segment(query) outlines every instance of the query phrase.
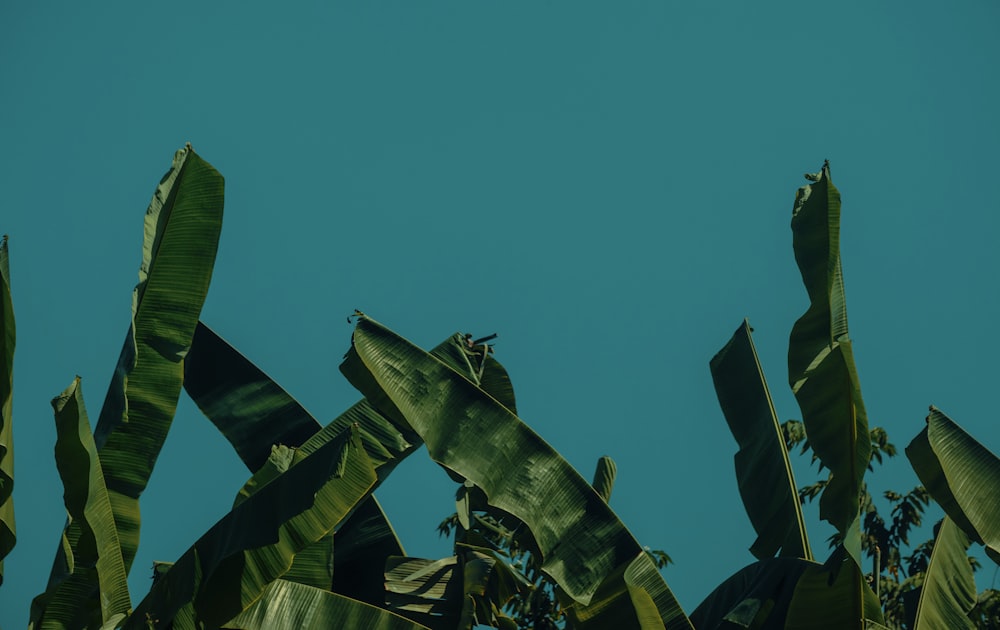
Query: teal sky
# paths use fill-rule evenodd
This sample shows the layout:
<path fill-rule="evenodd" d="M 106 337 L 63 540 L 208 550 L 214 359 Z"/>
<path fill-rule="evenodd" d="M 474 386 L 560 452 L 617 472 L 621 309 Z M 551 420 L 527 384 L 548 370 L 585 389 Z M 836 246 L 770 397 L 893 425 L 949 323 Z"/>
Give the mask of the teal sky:
<path fill-rule="evenodd" d="M 336 370 L 353 330 L 344 320 L 356 307 L 426 348 L 457 331 L 499 335 L 495 351 L 514 379 L 521 416 L 589 479 L 600 455 L 614 456 L 620 472 L 611 505 L 643 545 L 665 549 L 676 561 L 663 575 L 688 613 L 718 583 L 751 561 L 752 532 L 738 495 L 732 460 L 736 447 L 716 402 L 707 362 L 748 316 L 781 419 L 799 417 L 784 368 L 788 332 L 808 305 L 791 252 L 790 217 L 795 190 L 827 159 L 843 196 L 842 253 L 856 357 L 871 425 L 884 427 L 900 450 L 921 430 L 928 405 L 935 404 L 995 452 L 1000 451 L 996 417 L 999 202 L 990 191 L 1000 163 L 999 7 L 994 3 L 627 2 L 552 3 L 421 2 L 309 3 L 278 9 L 276 3 L 6 3 L 0 7 L 0 232 L 10 234 L 12 289 L 18 329 L 14 399 L 18 545 L 7 559 L 0 595 L 0 626 L 25 627 L 31 598 L 44 588 L 64 520 L 49 401 L 80 374 L 92 419 L 97 417 L 126 331 L 141 252 L 143 212 L 174 151 L 188 141 L 227 178 L 225 221 L 213 283 L 202 318 L 298 398 L 319 419 L 330 420 L 360 397 Z M 143 539 L 130 583 L 135 603 L 146 593 L 152 560 L 174 560 L 229 507 L 248 474 L 228 445 L 183 393 L 175 423 L 143 501 Z M 453 483 L 420 450 L 377 493 L 411 556 L 444 556 L 451 550 L 433 529 L 453 508 Z M 918 482 L 902 454 L 869 483 L 877 490 L 907 490 Z M 810 506 L 812 547 L 823 557 L 830 528 L 818 522 Z M 800 485 L 816 477 L 796 461 Z M 994 577 L 990 568 L 976 576 L 981 589 Z"/>

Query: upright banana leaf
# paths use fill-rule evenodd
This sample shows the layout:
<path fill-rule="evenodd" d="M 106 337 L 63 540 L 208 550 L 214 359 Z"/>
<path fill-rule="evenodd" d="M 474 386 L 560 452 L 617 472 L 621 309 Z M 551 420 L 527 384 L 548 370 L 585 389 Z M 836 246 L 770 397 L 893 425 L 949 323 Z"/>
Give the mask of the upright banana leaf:
<path fill-rule="evenodd" d="M 211 278 L 221 228 L 224 190 L 223 176 L 196 154 L 189 146 L 176 152 L 173 164 L 160 183 L 146 212 L 142 263 L 133 296 L 132 320 L 95 432 L 126 568 L 130 567 L 138 546 L 140 521 L 138 498 L 145 488 L 172 421 L 183 380 L 182 358 L 188 351 Z"/>
<path fill-rule="evenodd" d="M 915 630 L 931 630 L 939 628 L 958 630 L 965 628 L 972 630 L 976 627 L 968 615 L 978 600 L 972 569 L 969 563 L 967 552 L 971 542 L 968 536 L 949 518 L 945 517 L 935 539 L 932 554 L 924 578 L 917 610 Z"/>
<path fill-rule="evenodd" d="M 10 288 L 10 280 L 7 235 L 3 235 L 0 245 L 0 364 L 2 371 L 0 378 L 0 586 L 3 582 L 3 558 L 9 554 L 16 542 L 16 534 L 12 494 L 13 488 L 12 395 L 13 375 L 13 359 L 16 337 L 14 316 Z"/>
<path fill-rule="evenodd" d="M 884 623 L 876 594 L 865 585 L 864 590 L 866 620 L 855 619 L 853 607 L 843 605 L 852 598 L 856 586 L 852 572 L 858 570 L 852 561 L 842 562 L 846 554 L 841 547 L 835 550 L 825 565 L 801 558 L 783 557 L 771 558 L 754 563 L 739 571 L 721 584 L 692 612 L 691 619 L 699 630 L 730 628 L 753 628 L 757 630 L 781 630 L 819 628 L 839 629 Z"/>
<path fill-rule="evenodd" d="M 790 384 L 801 408 L 804 423 L 813 451 L 833 475 L 820 500 L 820 517 L 835 526 L 852 558 L 861 567 L 861 551 L 859 497 L 871 450 L 868 425 L 847 328 L 846 304 L 839 246 L 840 216 L 840 194 L 830 179 L 829 163 L 825 163 L 820 173 L 810 177 L 815 183 L 799 188 L 791 220 L 794 253 L 810 300 L 809 308 L 793 327 L 790 337 L 788 359 Z"/>
<path fill-rule="evenodd" d="M 602 456 L 597 463 L 593 480 L 591 485 L 606 503 L 609 502 L 612 493 L 617 472 L 617 467 L 613 459 L 608 456 Z"/>
<path fill-rule="evenodd" d="M 61 544 L 67 564 L 63 571 L 54 572 L 45 593 L 35 598 L 31 608 L 32 628 L 45 629 L 75 628 L 100 625 L 125 614 L 131 609 L 125 568 L 103 473 L 83 400 L 79 376 L 65 391 L 52 401 L 58 438 L 55 447 L 56 462 L 64 487 L 64 500 L 69 519 Z M 100 599 L 92 598 L 93 583 L 100 585 Z M 76 527 L 70 528 L 68 523 L 75 523 Z"/>
<path fill-rule="evenodd" d="M 388 404 L 387 414 L 399 415 L 425 441 L 432 459 L 483 489 L 492 505 L 521 519 L 531 531 L 543 560 L 543 569 L 582 608 L 592 603 L 598 590 L 612 591 L 615 584 L 624 584 L 623 575 L 634 566 L 638 573 L 634 588 L 643 590 L 654 601 L 660 618 L 671 628 L 690 628 L 689 621 L 653 565 L 652 576 L 641 568 L 643 561 L 652 564 L 644 551 L 592 487 L 547 444 L 506 407 L 444 363 L 366 317 L 359 318 L 351 348 L 340 370 L 374 405 Z M 621 626 L 640 627 L 634 608 L 618 620 Z M 613 596 L 618 600 L 630 595 L 618 588 Z"/>
<path fill-rule="evenodd" d="M 128 628 L 143 627 L 147 614 L 165 627 L 172 623 L 174 628 L 219 627 L 245 610 L 260 598 L 265 589 L 288 570 L 295 555 L 303 549 L 323 538 L 367 496 L 376 480 L 374 467 L 364 448 L 360 430 L 353 427 L 309 453 L 297 450 L 288 469 L 239 504 L 203 536 L 159 579 L 129 619 Z"/>
<path fill-rule="evenodd" d="M 297 630 L 309 628 L 353 628 L 369 630 L 427 630 L 424 626 L 388 611 L 332 593 L 305 585 L 278 579 L 271 583 L 257 602 L 247 610 L 225 624 L 224 628 L 246 630 Z"/>
<path fill-rule="evenodd" d="M 906 447 L 906 454 L 922 483 L 951 519 L 970 539 L 985 545 L 987 554 L 1000 565 L 1000 459 L 972 437 L 941 411 L 931 406 L 926 428 Z"/>
<path fill-rule="evenodd" d="M 754 345 L 748 321 L 744 321 L 731 339 L 709 363 L 719 401 L 728 424 L 740 448 L 735 457 L 736 474 L 744 506 L 758 536 L 750 550 L 760 561 L 772 557 L 780 550 L 781 557 L 812 558 L 792 470 L 781 429 Z"/>

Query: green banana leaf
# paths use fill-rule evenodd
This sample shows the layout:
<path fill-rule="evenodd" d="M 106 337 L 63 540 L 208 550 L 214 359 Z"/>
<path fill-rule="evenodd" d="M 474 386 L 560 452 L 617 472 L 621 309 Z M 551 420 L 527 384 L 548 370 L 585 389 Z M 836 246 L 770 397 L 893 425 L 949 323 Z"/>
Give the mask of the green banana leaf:
<path fill-rule="evenodd" d="M 432 459 L 483 489 L 492 505 L 522 520 L 533 534 L 545 571 L 582 608 L 592 603 L 599 588 L 614 592 L 611 584 L 603 584 L 607 577 L 622 585 L 625 571 L 634 568 L 636 588 L 646 588 L 667 627 L 691 628 L 687 618 L 645 552 L 601 498 L 573 468 L 505 406 L 444 363 L 363 315 L 357 322 L 351 349 L 340 368 L 351 383 L 388 417 L 398 416 L 423 438 Z M 634 613 L 619 620 L 623 626 L 638 626 Z M 654 580 L 643 568 L 644 561 L 653 567 Z M 615 599 L 628 594 L 615 590 Z"/>
<path fill-rule="evenodd" d="M 36 597 L 31 606 L 31 623 L 33 628 L 44 629 L 78 628 L 93 625 L 98 626 L 127 613 L 131 608 L 126 572 L 102 469 L 84 403 L 79 376 L 52 403 L 55 414 L 57 438 L 55 448 L 56 463 L 64 486 L 64 498 L 68 520 L 62 543 L 67 565 L 64 571 L 54 573 L 45 593 Z M 91 597 L 95 582 L 101 588 L 99 601 Z M 68 523 L 76 523 L 76 527 L 70 528 Z"/>
<path fill-rule="evenodd" d="M 859 567 L 842 545 L 832 555 L 824 565 L 810 565 L 797 582 L 788 610 L 784 628 L 788 630 L 841 630 L 852 627 L 868 627 L 871 623 L 884 624 L 879 598 L 867 584 Z M 861 603 L 860 610 L 863 616 L 858 618 L 858 610 L 848 604 L 860 590 Z"/>
<path fill-rule="evenodd" d="M 617 472 L 617 467 L 613 459 L 608 456 L 602 456 L 598 461 L 596 467 L 593 480 L 591 485 L 606 503 L 609 502 L 612 493 Z"/>
<path fill-rule="evenodd" d="M 133 296 L 132 321 L 95 432 L 126 568 L 130 567 L 139 543 L 140 513 L 137 499 L 145 488 L 173 418 L 183 379 L 182 360 L 189 348 L 211 278 L 221 228 L 224 190 L 223 177 L 189 147 L 176 152 L 173 164 L 157 188 L 146 212 L 142 263 Z"/>
<path fill-rule="evenodd" d="M 844 561 L 846 554 L 842 547 L 835 550 L 825 565 L 801 558 L 784 557 L 772 558 L 756 562 L 739 571 L 718 586 L 691 614 L 691 620 L 699 630 L 731 628 L 753 628 L 758 630 L 821 629 L 837 629 L 862 626 L 862 620 L 854 619 L 852 607 L 843 605 L 852 598 L 860 571 L 852 561 Z M 865 602 L 865 625 L 884 623 L 877 595 L 865 584 L 863 595 Z"/>
<path fill-rule="evenodd" d="M 290 461 L 292 451 L 286 447 L 299 447 L 323 428 L 297 401 L 254 364 L 203 323 L 199 322 L 185 364 L 184 390 L 229 441 L 251 472 L 256 472 L 264 466 L 274 448 L 282 448 Z M 284 579 L 329 590 L 335 581 L 333 591 L 346 594 L 337 587 L 348 589 L 360 599 L 376 605 L 383 600 L 382 565 L 373 566 L 367 562 L 359 562 L 350 569 L 368 569 L 360 579 L 333 580 L 335 565 L 342 564 L 334 554 L 334 535 L 329 535 L 298 553 Z M 404 553 L 394 536 L 371 537 L 373 522 L 381 535 L 391 528 L 375 498 L 371 495 L 343 525 L 336 538 L 344 538 L 352 553 L 358 552 L 357 546 L 361 541 L 375 545 L 370 551 L 383 558 Z M 386 443 L 400 454 L 411 447 L 396 432 Z M 342 430 L 347 425 L 343 421 L 339 426 Z M 364 426 L 372 428 L 367 420 Z M 273 469 L 275 477 L 280 471 Z"/>
<path fill-rule="evenodd" d="M 292 452 L 287 446 L 300 447 L 308 454 L 357 421 L 369 455 L 375 462 L 380 481 L 385 479 L 394 466 L 420 446 L 419 437 L 405 429 L 406 437 L 365 402 L 360 402 L 319 435 L 319 424 L 287 392 L 207 326 L 199 322 L 189 354 L 185 361 L 185 389 L 198 406 L 232 444 L 251 470 L 258 472 L 241 493 L 237 503 L 251 495 L 254 490 L 283 472 L 282 466 L 265 466 L 271 448 L 282 448 L 287 460 Z M 403 549 L 377 501 L 371 496 L 363 502 L 338 529 L 331 542 L 324 539 L 297 554 L 285 579 L 324 588 L 378 606 L 385 606 L 383 571 L 385 560 L 390 556 L 404 554 Z M 505 370 L 489 356 L 484 365 L 473 366 L 460 337 L 451 337 L 431 351 L 474 379 L 496 388 L 499 396 L 512 406 L 513 392 Z M 322 584 L 332 565 L 333 579 Z"/>
<path fill-rule="evenodd" d="M 579 630 L 600 630 L 606 628 L 629 627 L 644 630 L 660 630 L 664 628 L 692 628 L 687 617 L 666 617 L 662 613 L 665 585 L 657 567 L 647 552 L 643 551 L 630 562 L 620 567 L 602 581 L 588 606 L 583 606 L 565 597 L 561 590 L 557 591 L 572 628 Z"/>
<path fill-rule="evenodd" d="M 426 627 L 388 611 L 332 593 L 305 585 L 278 579 L 271 583 L 257 602 L 247 610 L 225 624 L 223 628 L 246 630 L 297 630 L 311 628 L 335 628 L 377 630 L 420 630 Z"/>
<path fill-rule="evenodd" d="M 3 560 L 16 544 L 16 532 L 12 494 L 13 488 L 13 455 L 12 410 L 13 360 L 16 337 L 15 323 L 10 288 L 8 241 L 7 235 L 3 235 L 0 245 L 0 364 L 3 376 L 0 380 L 0 586 L 3 582 Z"/>
<path fill-rule="evenodd" d="M 931 406 L 925 429 L 906 447 L 906 454 L 921 481 L 931 495 L 942 507 L 947 515 L 974 541 L 985 545 L 987 554 L 1000 565 L 1000 459 L 972 437 L 941 411 Z"/>
<path fill-rule="evenodd" d="M 958 630 L 965 628 L 972 630 L 976 627 L 968 615 L 977 603 L 977 594 L 972 569 L 966 553 L 972 541 L 950 518 L 945 517 L 936 536 L 930 561 L 924 578 L 917 610 L 915 630 L 931 630 L 939 628 Z"/>
<path fill-rule="evenodd" d="M 516 402 L 513 388 L 509 375 L 503 366 L 494 359 L 487 346 L 481 345 L 470 348 L 466 341 L 466 335 L 456 334 L 431 351 L 431 353 L 460 373 L 467 377 L 516 415 Z"/>
<path fill-rule="evenodd" d="M 323 427 L 290 395 L 255 365 L 203 323 L 199 321 L 195 330 L 190 350 L 184 361 L 184 389 L 205 415 L 229 441 L 251 472 L 256 472 L 269 457 L 272 445 L 279 444 L 298 447 Z"/>
<path fill-rule="evenodd" d="M 374 495 L 359 505 L 358 509 L 344 522 L 335 534 L 335 553 L 333 557 L 333 575 L 331 591 L 376 606 L 385 607 L 384 568 L 389 556 L 402 556 L 405 552 L 397 536 Z"/>
<path fill-rule="evenodd" d="M 846 303 L 839 247 L 840 215 L 840 194 L 830 179 L 828 162 L 819 173 L 810 177 L 815 183 L 800 188 L 797 194 L 791 222 L 794 252 L 811 305 L 794 325 L 790 337 L 788 357 L 789 381 L 801 409 L 804 425 L 814 452 L 833 475 L 820 500 L 820 517 L 836 527 L 851 557 L 861 567 L 861 547 L 859 497 L 871 450 L 867 420 L 847 329 Z"/>
<path fill-rule="evenodd" d="M 780 556 L 813 559 L 806 532 L 793 474 L 782 432 L 752 338 L 749 322 L 745 320 L 731 339 L 709 363 L 721 408 L 731 431 L 740 447 L 735 457 L 736 474 L 743 503 L 758 537 L 750 548 L 751 553 L 760 560 L 770 558 L 780 551 Z"/>
<path fill-rule="evenodd" d="M 129 619 L 127 627 L 141 627 L 148 613 L 165 626 L 173 622 L 175 628 L 195 627 L 196 623 L 216 628 L 238 615 L 259 599 L 268 585 L 288 571 L 296 554 L 327 535 L 368 495 L 376 480 L 376 473 L 362 443 L 361 430 L 353 426 L 313 451 L 296 450 L 287 470 L 244 500 L 205 534 L 157 581 Z"/>
<path fill-rule="evenodd" d="M 478 624 L 499 627 L 517 626 L 515 622 L 501 612 L 504 605 L 520 592 L 530 588 L 528 580 L 509 565 L 507 559 L 488 548 L 460 543 L 456 545 L 456 555 L 438 560 L 429 560 L 406 557 L 390 557 L 386 564 L 385 576 L 386 600 L 391 609 L 429 627 L 444 630 L 469 630 Z"/>

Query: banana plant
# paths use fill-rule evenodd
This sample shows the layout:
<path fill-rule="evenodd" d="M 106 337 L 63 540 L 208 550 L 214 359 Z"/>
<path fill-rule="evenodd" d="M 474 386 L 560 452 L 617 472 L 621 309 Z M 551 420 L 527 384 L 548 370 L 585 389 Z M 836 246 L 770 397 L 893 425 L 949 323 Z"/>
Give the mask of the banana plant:
<path fill-rule="evenodd" d="M 15 546 L 16 534 L 12 494 L 13 486 L 12 386 L 13 382 L 13 357 L 15 348 L 16 332 L 10 286 L 8 239 L 6 233 L 0 242 L 0 365 L 2 369 L 0 380 L 0 586 L 3 582 L 3 560 Z"/>
<path fill-rule="evenodd" d="M 145 215 L 142 263 L 132 301 L 132 320 L 93 436 L 124 568 L 127 573 L 138 546 L 140 521 L 138 499 L 146 485 L 174 415 L 183 379 L 183 358 L 189 347 L 212 274 L 222 219 L 224 178 L 196 154 L 189 144 L 175 153 L 173 163 L 156 188 Z M 60 597 L 49 597 L 53 584 L 73 584 L 73 596 L 87 599 L 91 607 L 102 607 L 101 601 L 110 595 L 102 591 L 101 572 L 90 571 L 72 559 L 72 545 L 59 544 L 50 579 L 50 587 L 32 606 L 31 623 L 37 627 L 64 627 L 41 622 L 45 617 L 64 619 L 66 614 L 53 614 L 60 606 Z M 70 518 L 62 540 L 75 541 L 86 539 L 86 519 Z"/>
<path fill-rule="evenodd" d="M 792 213 L 793 250 L 811 304 L 791 329 L 788 356 L 789 383 L 799 404 L 810 444 L 822 465 L 831 471 L 820 500 L 820 516 L 836 527 L 841 543 L 822 565 L 813 560 L 784 439 L 746 319 L 710 365 L 720 405 L 739 447 L 735 461 L 742 499 L 758 537 L 749 550 L 760 560 L 739 572 L 721 585 L 691 615 L 698 628 L 741 626 L 777 628 L 863 628 L 884 623 L 878 599 L 865 582 L 861 569 L 860 499 L 864 473 L 871 453 L 868 426 L 848 333 L 844 283 L 839 249 L 840 193 L 831 181 L 828 161 L 818 173 L 806 175 L 811 183 L 798 189 Z"/>

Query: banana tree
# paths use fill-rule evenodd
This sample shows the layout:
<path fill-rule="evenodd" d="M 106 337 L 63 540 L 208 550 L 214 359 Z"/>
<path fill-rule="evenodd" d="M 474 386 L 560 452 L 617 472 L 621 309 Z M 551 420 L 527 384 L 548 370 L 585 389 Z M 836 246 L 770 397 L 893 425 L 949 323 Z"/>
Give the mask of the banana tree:
<path fill-rule="evenodd" d="M 792 213 L 793 250 L 811 304 L 791 329 L 788 356 L 789 383 L 798 402 L 812 449 L 831 475 L 820 499 L 820 517 L 834 525 L 841 543 L 823 564 L 813 561 L 785 443 L 753 341 L 749 324 L 746 320 L 710 364 L 719 401 L 730 428 L 740 447 L 735 459 L 742 500 L 758 537 L 749 550 L 760 560 L 727 580 L 691 614 L 698 628 L 726 627 L 731 624 L 758 627 L 860 628 L 884 622 L 877 597 L 866 584 L 861 568 L 860 498 L 864 474 L 871 453 L 868 426 L 848 333 L 845 292 L 839 247 L 840 193 L 831 181 L 828 161 L 818 173 L 807 175 L 811 183 L 798 189 Z"/>
<path fill-rule="evenodd" d="M 710 365 L 722 411 L 740 447 L 735 459 L 741 495 L 759 539 L 749 549 L 759 560 L 725 581 L 690 616 L 697 627 L 812 628 L 884 627 L 878 598 L 867 585 L 861 571 L 860 501 L 864 479 L 873 451 L 849 338 L 839 243 L 840 198 L 826 163 L 797 194 L 792 222 L 796 258 L 810 298 L 810 307 L 792 329 L 789 351 L 789 382 L 801 408 L 809 446 L 822 467 L 829 469 L 829 478 L 819 485 L 821 517 L 835 526 L 840 543 L 823 565 L 813 562 L 784 438 L 753 343 L 750 326 L 746 320 Z M 1000 461 L 933 407 L 926 427 L 906 451 L 925 486 L 949 515 L 940 526 L 919 595 L 914 628 L 974 627 L 969 616 L 976 604 L 976 590 L 966 552 L 972 539 L 984 544 L 989 556 L 997 560 L 1000 541 Z"/>

